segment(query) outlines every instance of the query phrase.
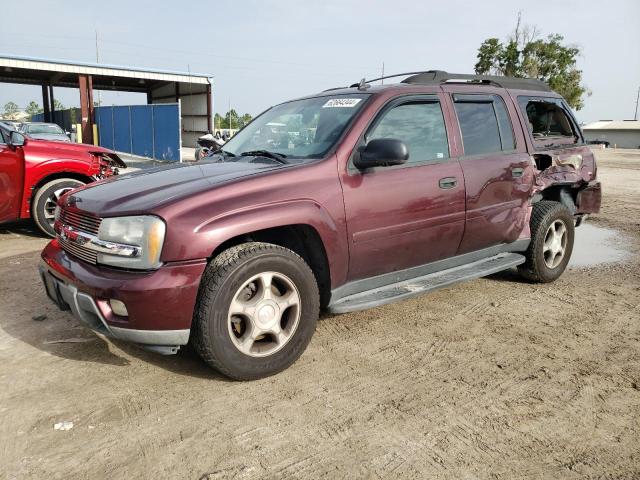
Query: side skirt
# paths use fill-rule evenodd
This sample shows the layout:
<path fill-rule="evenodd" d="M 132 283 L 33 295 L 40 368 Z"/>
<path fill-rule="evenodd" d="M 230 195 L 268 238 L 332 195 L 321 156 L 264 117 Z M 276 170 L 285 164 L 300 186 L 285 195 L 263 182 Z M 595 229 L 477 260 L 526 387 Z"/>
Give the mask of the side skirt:
<path fill-rule="evenodd" d="M 327 309 L 333 313 L 341 313 L 366 309 L 430 291 L 464 281 L 492 274 L 524 263 L 525 257 L 515 252 L 525 252 L 531 240 L 525 239 L 508 244 L 500 245 L 434 262 L 420 266 L 348 283 L 332 291 L 331 301 Z"/>

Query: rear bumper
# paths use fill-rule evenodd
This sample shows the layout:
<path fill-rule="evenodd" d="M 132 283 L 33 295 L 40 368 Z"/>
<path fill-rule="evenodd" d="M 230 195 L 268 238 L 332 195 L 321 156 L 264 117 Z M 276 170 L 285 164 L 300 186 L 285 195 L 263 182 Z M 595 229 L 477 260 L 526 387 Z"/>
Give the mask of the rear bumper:
<path fill-rule="evenodd" d="M 70 310 L 75 317 L 91 329 L 113 338 L 144 345 L 161 353 L 175 353 L 177 347 L 187 343 L 200 279 L 206 265 L 205 261 L 165 265 L 154 272 L 129 272 L 95 266 L 69 256 L 54 239 L 44 248 L 39 270 L 48 296 L 63 310 Z M 110 299 L 120 300 L 126 305 L 129 315 L 125 317 L 115 315 L 108 304 Z"/>
<path fill-rule="evenodd" d="M 600 181 L 595 181 L 590 182 L 578 192 L 576 199 L 577 214 L 588 214 L 599 213 L 601 205 L 602 190 Z"/>

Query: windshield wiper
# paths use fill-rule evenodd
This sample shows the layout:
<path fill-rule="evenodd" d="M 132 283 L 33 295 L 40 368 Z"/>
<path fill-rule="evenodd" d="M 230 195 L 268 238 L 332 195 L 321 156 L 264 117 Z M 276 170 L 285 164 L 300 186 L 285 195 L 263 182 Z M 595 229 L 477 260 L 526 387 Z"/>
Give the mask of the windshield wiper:
<path fill-rule="evenodd" d="M 275 160 L 283 164 L 289 164 L 285 159 L 286 155 L 266 150 L 255 150 L 251 151 L 242 152 L 239 156 L 260 156 L 270 158 Z"/>
<path fill-rule="evenodd" d="M 216 154 L 221 154 L 225 156 L 231 157 L 235 157 L 236 155 L 231 152 L 226 151 L 221 148 L 217 148 L 213 153 Z"/>

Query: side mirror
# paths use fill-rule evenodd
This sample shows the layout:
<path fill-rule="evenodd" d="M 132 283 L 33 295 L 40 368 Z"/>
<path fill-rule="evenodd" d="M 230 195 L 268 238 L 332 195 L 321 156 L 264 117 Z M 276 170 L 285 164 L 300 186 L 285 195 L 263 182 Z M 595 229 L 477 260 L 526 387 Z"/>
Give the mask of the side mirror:
<path fill-rule="evenodd" d="M 386 166 L 390 166 L 403 164 L 409 159 L 409 152 L 407 146 L 400 140 L 389 138 L 382 138 L 369 141 L 366 146 L 362 147 L 359 151 L 359 155 L 354 159 L 354 164 L 357 168 L 362 170 L 375 167 Z"/>
<path fill-rule="evenodd" d="M 25 144 L 25 139 L 24 135 L 16 131 L 12 131 L 10 135 L 10 137 L 9 141 L 10 145 L 15 147 L 22 146 Z"/>

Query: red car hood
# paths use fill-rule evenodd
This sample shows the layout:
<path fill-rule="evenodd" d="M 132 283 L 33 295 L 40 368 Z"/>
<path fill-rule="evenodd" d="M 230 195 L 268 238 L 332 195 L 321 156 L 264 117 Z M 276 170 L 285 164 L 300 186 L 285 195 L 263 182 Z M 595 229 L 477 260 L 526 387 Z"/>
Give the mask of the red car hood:
<path fill-rule="evenodd" d="M 110 158 L 117 167 L 126 169 L 126 165 L 119 156 L 110 150 L 100 146 L 67 142 L 45 140 L 29 138 L 25 146 L 27 153 L 31 153 L 47 152 L 47 156 L 52 159 L 59 158 L 64 158 L 84 160 L 90 163 L 91 159 L 88 154 L 92 153 L 97 154 L 102 154 Z"/>

